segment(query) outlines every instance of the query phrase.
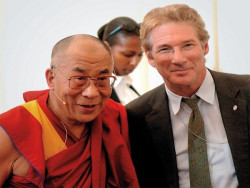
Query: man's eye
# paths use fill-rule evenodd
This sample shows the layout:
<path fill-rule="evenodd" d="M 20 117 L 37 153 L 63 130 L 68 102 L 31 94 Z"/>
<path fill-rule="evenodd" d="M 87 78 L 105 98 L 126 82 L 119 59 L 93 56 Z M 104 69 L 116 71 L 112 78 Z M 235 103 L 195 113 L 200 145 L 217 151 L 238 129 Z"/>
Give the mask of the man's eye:
<path fill-rule="evenodd" d="M 107 77 L 98 77 L 98 80 L 101 81 L 105 81 L 109 78 Z"/>
<path fill-rule="evenodd" d="M 89 78 L 85 77 L 75 77 L 74 79 L 77 81 L 85 81 Z"/>
<path fill-rule="evenodd" d="M 79 80 L 83 80 L 85 78 L 81 77 L 76 77 L 75 79 Z"/>
<path fill-rule="evenodd" d="M 159 52 L 163 52 L 170 53 L 173 51 L 172 48 L 165 47 L 160 49 L 159 48 Z"/>
<path fill-rule="evenodd" d="M 183 44 L 183 48 L 186 49 L 190 49 L 194 47 L 196 45 L 192 43 L 188 43 L 184 45 Z"/>

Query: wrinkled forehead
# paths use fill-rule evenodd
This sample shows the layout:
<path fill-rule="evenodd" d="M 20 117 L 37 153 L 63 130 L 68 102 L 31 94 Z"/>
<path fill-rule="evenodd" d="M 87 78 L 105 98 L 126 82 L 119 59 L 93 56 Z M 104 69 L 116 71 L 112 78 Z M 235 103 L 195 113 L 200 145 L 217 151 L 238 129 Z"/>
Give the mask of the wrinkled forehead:
<path fill-rule="evenodd" d="M 107 50 L 101 43 L 94 40 L 86 39 L 88 40 L 84 39 L 86 40 L 81 40 L 72 42 L 72 43 L 65 52 L 65 54 L 71 56 L 75 55 L 76 56 L 80 56 L 90 58 L 101 58 L 104 56 L 109 56 L 109 52 Z"/>
<path fill-rule="evenodd" d="M 100 43 L 96 41 L 90 40 L 81 40 L 79 41 L 74 41 L 66 50 L 55 55 L 55 56 L 52 61 L 53 61 L 53 64 L 57 64 L 57 66 L 66 66 L 66 64 L 71 66 L 76 63 L 81 65 L 81 61 L 83 65 L 86 64 L 102 64 L 106 66 L 112 66 L 112 59 L 110 54 L 106 48 Z"/>

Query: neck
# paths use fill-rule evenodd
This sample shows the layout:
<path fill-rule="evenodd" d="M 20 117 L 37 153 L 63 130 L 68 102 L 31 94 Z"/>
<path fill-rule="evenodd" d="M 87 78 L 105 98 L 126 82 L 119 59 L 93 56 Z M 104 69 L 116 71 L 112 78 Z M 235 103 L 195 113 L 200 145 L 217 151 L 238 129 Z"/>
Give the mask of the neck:
<path fill-rule="evenodd" d="M 73 123 L 69 123 L 66 121 L 62 121 L 61 119 L 62 124 L 65 125 L 66 129 L 69 131 L 75 136 L 79 139 L 80 139 L 85 129 L 85 125 L 86 127 L 85 123 L 79 122 L 75 123 L 71 124 Z"/>
<path fill-rule="evenodd" d="M 190 87 L 180 86 L 181 87 L 177 87 L 173 89 L 174 88 L 169 88 L 169 90 L 177 95 L 185 97 L 190 97 L 196 93 L 198 91 L 199 87 L 198 88 L 194 88 Z"/>
<path fill-rule="evenodd" d="M 166 85 L 169 90 L 177 95 L 185 97 L 190 97 L 196 93 L 198 91 L 202 84 L 205 78 L 206 74 L 206 69 L 203 69 L 200 75 L 200 77 L 193 82 L 192 81 L 189 85 L 187 84 L 178 84 L 180 85 L 169 84 L 169 82 L 165 80 L 164 80 Z"/>
<path fill-rule="evenodd" d="M 50 110 L 54 113 L 56 117 L 60 120 L 62 124 L 66 127 L 67 131 L 70 131 L 75 136 L 80 139 L 84 130 L 85 130 L 85 124 L 87 123 L 77 121 L 77 120 L 70 119 L 64 116 L 63 115 L 63 109 L 66 108 L 64 104 L 63 106 L 60 102 L 59 104 L 61 104 L 61 106 L 57 104 L 59 103 L 54 103 L 51 101 L 56 101 L 56 99 L 53 94 L 50 93 L 49 97 L 47 101 L 47 105 Z"/>

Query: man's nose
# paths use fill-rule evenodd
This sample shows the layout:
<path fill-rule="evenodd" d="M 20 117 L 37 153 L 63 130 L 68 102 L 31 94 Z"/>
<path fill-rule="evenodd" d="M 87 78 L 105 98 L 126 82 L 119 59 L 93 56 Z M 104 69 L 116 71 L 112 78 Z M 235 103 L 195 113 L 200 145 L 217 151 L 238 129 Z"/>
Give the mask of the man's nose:
<path fill-rule="evenodd" d="M 83 90 L 82 95 L 85 96 L 89 98 L 93 98 L 99 96 L 100 92 L 99 94 L 99 90 L 95 83 L 95 80 L 90 80 L 89 85 Z"/>
<path fill-rule="evenodd" d="M 181 49 L 179 48 L 175 48 L 172 53 L 171 56 L 172 54 L 172 62 L 174 63 L 178 63 L 183 62 L 184 56 L 184 55 Z"/>

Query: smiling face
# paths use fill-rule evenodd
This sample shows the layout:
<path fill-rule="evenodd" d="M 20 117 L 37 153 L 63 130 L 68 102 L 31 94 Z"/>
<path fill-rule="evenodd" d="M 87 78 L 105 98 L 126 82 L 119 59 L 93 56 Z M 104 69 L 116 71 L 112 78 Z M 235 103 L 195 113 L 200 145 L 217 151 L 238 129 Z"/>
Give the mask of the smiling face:
<path fill-rule="evenodd" d="M 120 42 L 112 46 L 111 49 L 113 55 L 114 61 L 114 69 L 116 74 L 120 76 L 128 75 L 130 73 L 134 70 L 139 63 L 142 57 L 141 41 L 138 36 L 134 35 L 130 36 L 127 36 L 121 39 L 120 38 Z"/>
<path fill-rule="evenodd" d="M 205 56 L 208 52 L 208 43 L 206 42 L 203 47 L 201 43 L 196 34 L 195 29 L 191 25 L 185 24 L 179 24 L 169 23 L 158 26 L 153 30 L 151 34 L 152 44 L 153 44 L 151 54 L 151 56 L 149 52 L 146 52 L 148 60 L 152 66 L 156 68 L 163 78 L 166 85 L 171 91 L 178 95 L 185 96 L 190 96 L 198 90 L 204 79 L 206 74 L 205 60 Z"/>
<path fill-rule="evenodd" d="M 50 108 L 56 115 L 59 119 L 74 124 L 81 122 L 87 122 L 91 121 L 97 117 L 104 107 L 111 93 L 111 88 L 104 90 L 100 90 L 96 87 L 95 82 L 91 79 L 89 86 L 83 89 L 73 89 L 69 87 L 69 81 L 66 77 L 70 77 L 75 75 L 82 76 L 89 76 L 93 78 L 98 76 L 111 75 L 112 73 L 112 62 L 111 57 L 107 50 L 99 42 L 92 40 L 87 39 L 83 40 L 74 41 L 65 52 L 57 54 L 53 59 L 52 63 L 56 68 L 47 70 L 46 75 L 48 84 L 51 90 L 50 97 L 48 103 Z M 66 103 L 64 106 L 63 101 Z"/>

